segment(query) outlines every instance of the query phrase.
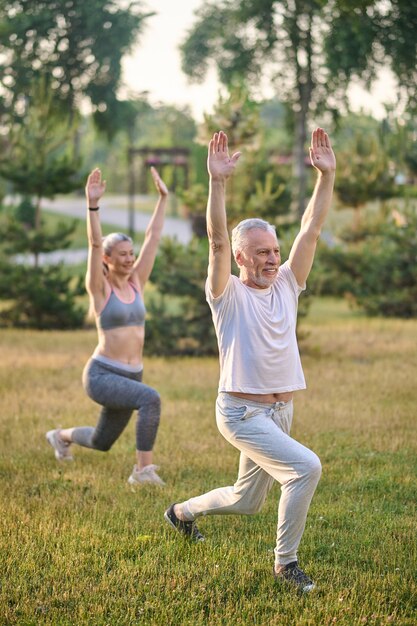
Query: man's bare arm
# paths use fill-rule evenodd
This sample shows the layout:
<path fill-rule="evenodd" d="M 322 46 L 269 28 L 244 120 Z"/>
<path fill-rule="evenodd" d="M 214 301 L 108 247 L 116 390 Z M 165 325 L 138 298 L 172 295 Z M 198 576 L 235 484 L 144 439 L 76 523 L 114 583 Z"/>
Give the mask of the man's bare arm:
<path fill-rule="evenodd" d="M 207 228 L 209 243 L 209 258 L 208 277 L 210 290 L 214 297 L 221 295 L 225 288 L 231 272 L 231 250 L 227 222 L 225 200 L 226 180 L 233 172 L 241 153 L 237 152 L 229 158 L 227 135 L 222 131 L 214 134 L 209 144 L 207 165 L 209 174 L 209 194 L 207 208 Z"/>
<path fill-rule="evenodd" d="M 335 176 L 336 161 L 328 135 L 323 129 L 317 128 L 312 134 L 310 153 L 311 163 L 319 173 L 313 194 L 301 220 L 301 228 L 292 246 L 289 258 L 289 263 L 299 285 L 303 286 L 310 272 L 313 262 L 318 240 L 331 203 Z"/>

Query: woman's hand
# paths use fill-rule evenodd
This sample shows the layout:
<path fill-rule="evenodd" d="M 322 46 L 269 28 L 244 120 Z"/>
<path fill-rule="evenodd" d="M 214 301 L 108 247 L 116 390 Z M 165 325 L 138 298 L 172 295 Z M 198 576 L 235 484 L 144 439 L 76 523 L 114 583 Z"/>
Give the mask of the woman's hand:
<path fill-rule="evenodd" d="M 159 175 L 157 171 L 154 167 L 150 168 L 154 183 L 156 188 L 161 197 L 167 197 L 168 195 L 168 189 L 167 187 Z"/>
<path fill-rule="evenodd" d="M 85 190 L 88 206 L 92 208 L 96 208 L 99 202 L 105 191 L 106 187 L 106 181 L 102 180 L 101 171 L 99 168 L 95 168 L 88 177 L 86 185 Z"/>

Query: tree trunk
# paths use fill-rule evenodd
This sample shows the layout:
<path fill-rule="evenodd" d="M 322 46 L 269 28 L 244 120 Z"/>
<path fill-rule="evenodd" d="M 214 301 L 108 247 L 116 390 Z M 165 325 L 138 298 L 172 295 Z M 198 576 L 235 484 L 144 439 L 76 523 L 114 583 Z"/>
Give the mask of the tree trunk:
<path fill-rule="evenodd" d="M 35 209 L 35 230 L 37 233 L 40 229 L 41 225 L 41 198 L 39 195 L 36 200 Z M 39 252 L 36 250 L 34 253 L 34 267 L 38 268 L 39 264 Z"/>
<path fill-rule="evenodd" d="M 135 194 L 136 190 L 135 169 L 135 154 L 133 146 L 129 144 L 128 153 L 128 177 L 129 185 L 128 194 L 129 198 L 128 211 L 128 232 L 130 237 L 134 240 L 135 232 Z M 141 172 L 144 167 L 141 161 Z"/>
<path fill-rule="evenodd" d="M 306 12 L 305 16 L 307 20 L 307 27 L 302 25 L 302 21 L 296 18 L 293 23 L 294 30 L 291 38 L 296 50 L 295 62 L 296 64 L 296 70 L 297 90 L 299 98 L 297 110 L 295 114 L 295 131 L 296 133 L 294 151 L 294 173 L 298 182 L 297 205 L 297 212 L 300 219 L 304 213 L 305 207 L 307 184 L 307 178 L 306 155 L 305 150 L 307 135 L 307 123 L 311 101 L 314 89 L 313 70 L 312 64 L 313 54 L 313 20 L 314 12 L 311 6 Z M 297 55 L 300 51 L 300 57 Z M 302 63 L 303 56 L 305 60 Z"/>
<path fill-rule="evenodd" d="M 307 172 L 305 162 L 305 146 L 307 133 L 306 129 L 307 119 L 307 111 L 302 109 L 296 114 L 296 134 L 294 150 L 294 174 L 298 183 L 297 194 L 297 215 L 301 218 L 305 209 L 305 204 L 307 181 Z"/>

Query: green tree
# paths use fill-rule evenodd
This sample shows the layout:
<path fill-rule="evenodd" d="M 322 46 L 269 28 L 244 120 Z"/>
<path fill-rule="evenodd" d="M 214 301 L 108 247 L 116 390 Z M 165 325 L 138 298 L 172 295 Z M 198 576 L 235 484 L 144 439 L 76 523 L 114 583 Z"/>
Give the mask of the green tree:
<path fill-rule="evenodd" d="M 203 123 L 200 127 L 199 140 L 206 144 L 215 132 L 221 129 L 227 134 L 228 138 L 229 149 L 233 152 L 239 149 L 252 150 L 259 147 L 260 111 L 259 104 L 252 99 L 248 89 L 243 82 L 235 80 L 232 84 L 229 85 L 228 92 L 226 96 L 219 94 L 219 98 L 212 114 L 205 113 Z"/>
<path fill-rule="evenodd" d="M 353 80 L 361 79 L 368 86 L 377 77 L 381 66 L 390 68 L 397 80 L 397 92 L 399 101 L 402 95 L 409 108 L 415 110 L 417 106 L 417 40 L 416 36 L 417 26 L 417 4 L 408 0 L 387 0 L 383 3 L 372 0 L 355 1 L 337 0 L 332 3 L 332 14 L 331 27 L 324 44 L 325 60 L 328 71 L 328 81 L 329 93 L 334 93 L 337 102 L 346 98 L 346 86 Z"/>
<path fill-rule="evenodd" d="M 141 12 L 141 2 L 132 1 L 125 6 L 114 0 L 95 0 L 88 2 L 81 0 L 0 0 L 0 52 L 2 59 L 0 70 L 0 83 L 2 87 L 1 106 L 4 123 L 10 115 L 20 117 L 25 115 L 30 87 L 41 76 L 47 77 L 51 87 L 57 94 L 63 105 L 71 112 L 77 111 L 84 96 L 90 101 L 96 118 L 105 117 L 109 127 L 120 118 L 113 115 L 118 103 L 117 92 L 121 84 L 122 59 L 131 49 L 142 29 L 145 19 L 153 14 Z M 112 111 L 113 116 L 105 115 L 108 108 Z"/>
<path fill-rule="evenodd" d="M 83 325 L 85 312 L 78 304 L 78 296 L 84 293 L 82 277 L 73 277 L 63 265 L 58 264 L 40 267 L 37 262 L 40 253 L 50 252 L 58 248 L 65 249 L 70 245 L 70 237 L 75 228 L 75 224 L 59 223 L 53 232 L 43 225 L 36 230 L 18 220 L 15 209 L 2 209 L 0 217 L 0 298 L 3 302 L 0 313 L 0 324 L 4 326 L 45 329 L 58 328 L 76 328 Z M 29 253 L 35 256 L 35 264 L 28 263 L 25 258 Z"/>
<path fill-rule="evenodd" d="M 204 114 L 204 121 L 199 130 L 199 140 L 207 145 L 214 132 L 220 129 L 224 130 L 228 136 L 229 148 L 231 153 L 239 149 L 244 152 L 235 176 L 229 181 L 227 192 L 227 217 L 231 228 L 238 221 L 252 215 L 255 209 L 257 215 L 276 223 L 278 216 L 289 214 L 291 196 L 289 183 L 279 174 L 279 169 L 274 165 L 264 147 L 264 128 L 261 118 L 261 105 L 252 99 L 246 86 L 240 81 L 234 81 L 227 97 L 221 94 L 212 114 Z"/>
<path fill-rule="evenodd" d="M 183 69 L 192 79 L 199 80 L 204 76 L 212 58 L 218 68 L 220 80 L 227 86 L 237 79 L 245 78 L 255 89 L 259 88 L 261 79 L 267 69 L 279 84 L 279 97 L 290 104 L 295 121 L 294 171 L 298 184 L 298 212 L 303 213 L 307 183 L 307 175 L 305 165 L 305 146 L 307 134 L 307 116 L 314 102 L 313 98 L 318 85 L 315 74 L 315 67 L 317 63 L 317 43 L 323 35 L 322 2 L 300 2 L 288 3 L 275 0 L 233 0 L 223 1 L 220 5 L 212 3 L 205 5 L 197 14 L 197 22 L 182 47 Z M 282 60 L 274 63 L 277 58 Z"/>
<path fill-rule="evenodd" d="M 298 212 L 303 213 L 307 184 L 305 149 L 308 121 L 311 116 L 331 109 L 336 116 L 341 102 L 345 101 L 348 84 L 354 76 L 369 82 L 376 76 L 377 65 L 384 61 L 390 64 L 400 83 L 407 81 L 408 94 L 411 99 L 417 89 L 415 77 L 417 8 L 415 4 L 400 0 L 349 2 L 345 0 L 296 0 L 290 3 L 279 0 L 223 0 L 219 3 L 206 3 L 196 14 L 196 22 L 181 47 L 184 72 L 195 80 L 202 80 L 212 62 L 217 66 L 220 80 L 228 86 L 236 77 L 245 78 L 255 92 L 260 88 L 262 78 L 268 77 L 276 86 L 279 99 L 285 102 L 292 111 L 295 138 L 294 147 L 294 172 L 298 182 Z"/>
<path fill-rule="evenodd" d="M 207 275 L 208 240 L 195 238 L 191 243 L 185 246 L 169 239 L 162 242 L 151 277 L 152 282 L 158 288 L 147 305 L 148 314 L 147 331 L 147 347 L 152 353 L 164 355 L 181 354 L 206 355 L 216 353 L 217 345 L 210 312 L 205 297 L 205 283 Z"/>
<path fill-rule="evenodd" d="M 406 110 L 402 115 L 397 115 L 392 107 L 386 107 L 387 113 L 386 117 L 381 123 L 381 138 L 385 149 L 388 154 L 397 174 L 404 179 L 399 183 L 404 185 L 404 189 L 406 189 L 407 182 L 413 182 L 417 177 L 417 121 L 411 109 Z"/>
<path fill-rule="evenodd" d="M 190 147 L 196 135 L 196 125 L 188 107 L 179 107 L 161 104 L 162 105 L 147 108 L 138 120 L 136 130 L 135 143 L 138 147 L 147 146 L 172 147 Z"/>
<path fill-rule="evenodd" d="M 24 197 L 18 208 L 4 211 L 0 225 L 1 257 L 1 273 L 0 298 L 7 301 L 0 314 L 1 324 L 19 327 L 42 328 L 73 328 L 82 325 L 84 313 L 75 300 L 80 291 L 79 281 L 74 281 L 62 266 L 39 267 L 39 257 L 41 253 L 68 248 L 75 225 L 59 223 L 53 232 L 48 230 L 43 223 L 41 211 L 41 200 L 46 197 L 51 198 L 57 193 L 69 191 L 80 186 L 81 182 L 79 176 L 80 160 L 72 155 L 74 126 L 65 117 L 46 81 L 41 79 L 39 83 L 32 86 L 33 92 L 27 112 L 21 124 L 14 126 L 9 136 L 9 144 L 0 161 L 0 174 L 13 185 L 15 191 Z M 34 267 L 24 261 L 16 264 L 14 254 L 34 254 Z"/>
<path fill-rule="evenodd" d="M 80 168 L 80 160 L 72 154 L 73 143 L 71 139 L 75 131 L 75 126 L 69 120 L 68 116 L 64 117 L 54 94 L 48 86 L 45 80 L 41 79 L 39 83 L 31 85 L 31 94 L 30 105 L 21 124 L 14 127 L 9 135 L 7 148 L 0 160 L 0 175 L 12 183 L 15 191 L 27 197 L 31 196 L 35 198 L 35 213 L 34 228 L 39 231 L 41 224 L 41 198 L 52 198 L 58 193 L 65 193 L 81 187 Z"/>
<path fill-rule="evenodd" d="M 14 264 L 0 259 L 0 299 L 5 301 L 0 312 L 0 325 L 20 328 L 53 329 L 71 329 L 80 327 L 84 324 L 85 312 L 77 302 L 77 298 L 83 290 L 79 279 L 75 281 L 64 269 L 61 265 L 46 266 L 40 268 Z"/>
<path fill-rule="evenodd" d="M 356 212 L 355 224 L 357 228 L 360 221 L 360 209 L 368 202 L 374 200 L 385 200 L 393 196 L 398 192 L 395 183 L 395 171 L 392 167 L 387 154 L 384 150 L 378 135 L 368 132 L 356 131 L 350 141 L 345 143 L 338 153 L 338 175 L 335 184 L 335 190 L 343 206 L 352 207 Z"/>

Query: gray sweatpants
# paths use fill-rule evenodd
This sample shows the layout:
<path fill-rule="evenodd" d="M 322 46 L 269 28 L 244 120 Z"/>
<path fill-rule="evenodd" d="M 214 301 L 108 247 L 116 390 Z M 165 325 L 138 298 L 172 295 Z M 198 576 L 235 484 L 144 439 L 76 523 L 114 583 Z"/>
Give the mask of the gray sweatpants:
<path fill-rule="evenodd" d="M 283 565 L 297 560 L 297 551 L 305 526 L 309 506 L 321 474 L 321 464 L 316 454 L 289 436 L 293 414 L 293 402 L 278 402 L 271 405 L 241 399 L 226 393 L 219 393 L 216 404 L 216 417 L 218 428 L 226 440 L 241 451 L 238 478 L 234 485 L 213 490 L 197 497 L 192 498 L 182 504 L 183 510 L 189 520 L 202 515 L 233 514 L 253 514 L 260 510 L 272 485 L 277 481 L 281 484 L 281 494 L 278 509 L 277 541 L 275 551 L 275 563 Z"/>
<path fill-rule="evenodd" d="M 103 363 L 92 358 L 87 363 L 83 373 L 83 385 L 89 397 L 102 406 L 98 423 L 96 427 L 83 427 L 75 428 L 72 433 L 72 441 L 82 446 L 102 451 L 108 451 L 121 434 L 127 425 L 134 410 L 138 410 L 138 418 L 136 424 L 136 449 L 143 452 L 152 450 L 160 421 L 161 403 L 159 394 L 152 388 L 142 383 L 142 372 L 130 372 L 106 363 Z"/>

